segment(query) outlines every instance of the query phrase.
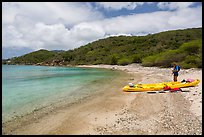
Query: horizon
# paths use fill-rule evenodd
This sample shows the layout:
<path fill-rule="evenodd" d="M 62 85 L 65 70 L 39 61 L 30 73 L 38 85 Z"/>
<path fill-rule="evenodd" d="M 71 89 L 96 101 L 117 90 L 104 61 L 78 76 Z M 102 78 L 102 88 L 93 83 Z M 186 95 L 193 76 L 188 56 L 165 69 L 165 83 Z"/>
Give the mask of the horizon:
<path fill-rule="evenodd" d="M 145 36 L 149 34 L 155 34 L 160 32 L 183 29 L 194 28 L 202 28 L 202 2 L 107 2 L 59 2 L 35 2 L 31 3 L 21 2 L 2 2 L 2 59 L 6 59 L 21 56 L 28 53 L 42 49 L 49 50 L 63 50 L 68 51 L 98 40 L 113 36 L 118 36 L 122 35 L 127 36 Z"/>

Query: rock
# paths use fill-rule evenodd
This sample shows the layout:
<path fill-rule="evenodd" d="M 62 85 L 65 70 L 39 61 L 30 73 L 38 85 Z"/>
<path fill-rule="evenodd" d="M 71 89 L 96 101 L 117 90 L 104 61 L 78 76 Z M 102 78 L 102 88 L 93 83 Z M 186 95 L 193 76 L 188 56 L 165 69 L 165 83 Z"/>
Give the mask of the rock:
<path fill-rule="evenodd" d="M 193 102 L 193 99 L 189 99 L 189 101 Z"/>

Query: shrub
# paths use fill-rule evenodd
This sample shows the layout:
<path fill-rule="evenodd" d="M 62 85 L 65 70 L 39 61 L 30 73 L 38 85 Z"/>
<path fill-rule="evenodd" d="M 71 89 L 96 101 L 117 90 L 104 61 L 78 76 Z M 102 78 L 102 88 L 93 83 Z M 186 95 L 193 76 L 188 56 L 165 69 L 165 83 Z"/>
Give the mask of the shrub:
<path fill-rule="evenodd" d="M 127 65 L 131 63 L 132 63 L 130 59 L 125 58 L 121 58 L 123 59 L 118 60 L 118 65 Z"/>
<path fill-rule="evenodd" d="M 179 66 L 185 69 L 194 68 L 196 68 L 196 65 L 194 64 L 189 63 L 191 64 L 189 64 L 184 61 L 179 63 L 181 65 Z"/>
<path fill-rule="evenodd" d="M 155 65 L 160 66 L 166 67 L 170 67 L 172 62 L 177 62 L 184 59 L 184 57 L 179 54 L 177 50 L 168 50 L 168 51 L 160 53 L 157 57 L 155 61 Z"/>
<path fill-rule="evenodd" d="M 196 56 L 195 56 L 190 55 L 186 57 L 184 61 L 184 63 L 191 65 L 195 67 L 197 67 L 201 68 L 202 66 L 202 59 Z"/>
<path fill-rule="evenodd" d="M 135 54 L 134 56 L 133 54 L 132 61 L 134 63 L 141 63 L 142 62 L 142 58 L 141 55 Z"/>
<path fill-rule="evenodd" d="M 113 65 L 117 65 L 118 61 L 118 56 L 115 54 L 111 56 L 110 64 Z"/>
<path fill-rule="evenodd" d="M 97 59 L 94 63 L 93 61 L 93 65 L 103 64 L 102 63 L 102 61 L 98 60 Z"/>
<path fill-rule="evenodd" d="M 189 57 L 188 55 L 185 59 L 185 63 L 190 64 L 196 64 L 196 58 L 198 57 L 194 56 L 189 55 Z"/>
<path fill-rule="evenodd" d="M 179 50 L 182 52 L 187 52 L 189 56 L 190 55 L 194 55 L 200 53 L 198 52 L 202 50 L 202 40 L 198 39 L 200 40 L 196 40 L 186 43 L 185 43 L 181 46 Z"/>
<path fill-rule="evenodd" d="M 155 65 L 155 61 L 157 58 L 157 56 L 155 55 L 151 56 L 149 56 L 142 59 L 142 65 L 144 66 L 151 67 L 149 66 L 154 66 Z"/>

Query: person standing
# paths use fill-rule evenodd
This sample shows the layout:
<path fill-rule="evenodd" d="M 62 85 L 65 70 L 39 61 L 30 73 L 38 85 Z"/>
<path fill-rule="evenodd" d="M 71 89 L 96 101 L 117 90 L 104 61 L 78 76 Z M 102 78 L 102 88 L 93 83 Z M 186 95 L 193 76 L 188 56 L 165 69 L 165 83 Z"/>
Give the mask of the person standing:
<path fill-rule="evenodd" d="M 173 71 L 172 69 L 173 78 L 174 82 L 177 82 L 178 74 L 178 73 L 180 70 L 180 66 L 175 63 L 173 63 Z"/>

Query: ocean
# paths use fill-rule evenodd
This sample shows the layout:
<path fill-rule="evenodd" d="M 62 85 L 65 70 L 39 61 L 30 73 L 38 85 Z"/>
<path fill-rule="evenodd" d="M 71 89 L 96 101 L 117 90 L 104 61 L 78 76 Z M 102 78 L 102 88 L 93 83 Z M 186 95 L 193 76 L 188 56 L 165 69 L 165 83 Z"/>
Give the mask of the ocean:
<path fill-rule="evenodd" d="M 102 83 L 110 81 L 117 77 L 118 72 L 105 69 L 88 68 L 66 67 L 42 66 L 37 66 L 15 65 L 2 65 L 2 121 L 6 121 L 11 120 L 17 116 L 22 116 L 30 113 L 35 110 L 43 108 L 48 107 L 52 104 L 56 104 L 60 102 L 72 103 L 78 100 L 88 96 L 97 92 L 103 87 Z"/>

